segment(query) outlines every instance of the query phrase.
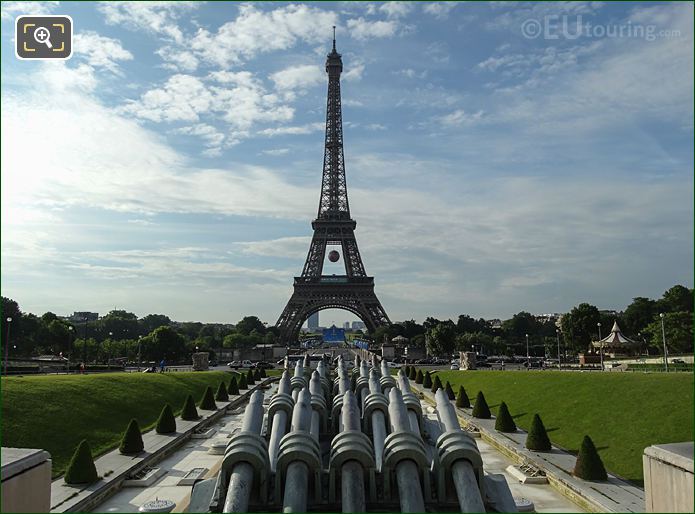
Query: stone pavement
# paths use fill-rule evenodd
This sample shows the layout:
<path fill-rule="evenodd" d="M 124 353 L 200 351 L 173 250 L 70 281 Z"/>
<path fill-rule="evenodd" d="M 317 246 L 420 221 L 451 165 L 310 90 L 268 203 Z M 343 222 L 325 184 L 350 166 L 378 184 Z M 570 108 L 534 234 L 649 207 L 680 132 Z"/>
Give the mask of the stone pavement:
<path fill-rule="evenodd" d="M 142 435 L 145 451 L 135 456 L 121 455 L 117 449 L 106 454 L 95 460 L 97 471 L 102 479 L 88 486 L 73 486 L 65 484 L 63 477 L 54 481 L 51 488 L 51 512 L 70 512 L 90 510 L 101 503 L 119 488 L 126 477 L 146 466 L 150 466 L 169 455 L 186 442 L 197 428 L 209 425 L 223 418 L 228 408 L 234 408 L 245 403 L 249 396 L 260 386 L 272 382 L 275 378 L 269 378 L 228 402 L 216 402 L 219 410 L 211 411 L 197 410 L 202 419 L 195 421 L 187 421 L 177 418 L 177 432 L 173 434 L 158 434 L 153 430 Z M 196 467 L 188 463 L 187 470 Z"/>
<path fill-rule="evenodd" d="M 525 444 L 527 433 L 521 430 L 511 434 L 500 433 L 494 429 L 495 419 L 480 419 L 472 417 L 471 410 L 456 408 L 457 412 L 464 425 L 474 425 L 481 433 L 481 439 L 519 463 L 529 463 L 543 470 L 548 478 L 550 484 L 585 509 L 594 512 L 631 512 L 640 513 L 645 512 L 645 499 L 644 490 L 628 482 L 609 474 L 607 482 L 581 480 L 571 474 L 576 461 L 576 456 L 565 451 L 554 447 L 550 452 L 537 452 L 526 449 Z M 410 386 L 422 393 L 427 401 L 435 405 L 434 394 L 412 381 Z"/>

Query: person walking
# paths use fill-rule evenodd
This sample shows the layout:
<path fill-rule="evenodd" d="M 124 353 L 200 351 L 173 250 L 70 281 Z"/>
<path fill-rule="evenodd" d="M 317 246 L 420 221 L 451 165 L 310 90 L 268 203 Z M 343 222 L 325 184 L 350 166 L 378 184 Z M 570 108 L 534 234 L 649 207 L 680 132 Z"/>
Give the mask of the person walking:
<path fill-rule="evenodd" d="M 160 362 L 160 373 L 162 373 L 166 370 L 165 369 L 166 362 L 164 358 L 163 357 L 162 360 Z"/>

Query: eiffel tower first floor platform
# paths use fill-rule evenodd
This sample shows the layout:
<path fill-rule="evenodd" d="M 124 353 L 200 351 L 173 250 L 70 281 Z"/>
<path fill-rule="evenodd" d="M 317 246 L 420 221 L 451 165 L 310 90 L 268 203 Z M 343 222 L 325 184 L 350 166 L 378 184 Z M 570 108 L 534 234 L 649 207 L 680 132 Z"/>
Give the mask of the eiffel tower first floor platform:
<path fill-rule="evenodd" d="M 373 277 L 350 277 L 343 275 L 331 275 L 318 277 L 294 277 L 294 291 L 279 319 L 275 326 L 280 330 L 279 336 L 281 344 L 288 344 L 297 340 L 299 331 L 304 321 L 315 312 L 326 309 L 333 308 L 346 310 L 353 313 L 363 321 L 370 332 L 374 331 L 378 326 L 390 324 L 390 320 L 375 294 Z"/>

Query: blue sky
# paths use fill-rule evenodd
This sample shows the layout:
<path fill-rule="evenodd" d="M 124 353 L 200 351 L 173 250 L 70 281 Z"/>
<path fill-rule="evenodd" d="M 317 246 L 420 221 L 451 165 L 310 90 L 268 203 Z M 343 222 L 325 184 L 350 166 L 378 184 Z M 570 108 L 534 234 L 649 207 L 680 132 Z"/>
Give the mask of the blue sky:
<path fill-rule="evenodd" d="M 128 309 L 140 315 L 163 312 L 174 319 L 231 322 L 253 313 L 272 324 L 282 311 L 306 256 L 320 190 L 326 83 L 323 67 L 334 24 L 344 63 L 342 88 L 348 192 L 366 272 L 375 276 L 377 293 L 392 320 L 469 315 L 506 318 L 519 311 L 562 312 L 585 300 L 607 309 L 623 309 L 634 296 L 657 297 L 676 282 L 693 287 L 693 5 L 688 3 L 574 2 L 528 4 L 515 2 L 447 3 L 2 2 L 2 292 L 29 312 Z M 18 14 L 70 14 L 74 22 L 74 56 L 65 63 L 17 61 L 13 52 L 14 19 Z M 329 313 L 322 322 L 354 319 L 341 311 Z"/>

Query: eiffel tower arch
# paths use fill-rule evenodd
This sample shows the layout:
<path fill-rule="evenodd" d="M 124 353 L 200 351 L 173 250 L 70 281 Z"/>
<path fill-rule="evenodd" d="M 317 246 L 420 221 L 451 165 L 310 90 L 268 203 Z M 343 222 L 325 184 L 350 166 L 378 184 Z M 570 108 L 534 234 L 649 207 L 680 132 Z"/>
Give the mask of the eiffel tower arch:
<path fill-rule="evenodd" d="M 317 218 L 311 223 L 314 233 L 301 276 L 294 278 L 294 291 L 276 324 L 280 332 L 280 340 L 285 344 L 295 341 L 302 324 L 314 312 L 331 308 L 347 310 L 359 317 L 370 331 L 391 322 L 374 291 L 374 278 L 367 275 L 360 255 L 354 232 L 356 225 L 350 214 L 345 173 L 340 85 L 340 77 L 343 67 L 341 56 L 336 50 L 334 33 L 332 52 L 327 56 L 326 69 L 328 76 L 328 86 L 325 143 L 322 184 Z M 322 275 L 325 259 L 336 262 L 340 259 L 340 252 L 333 250 L 326 256 L 327 246 L 339 246 L 342 252 L 345 275 Z"/>

